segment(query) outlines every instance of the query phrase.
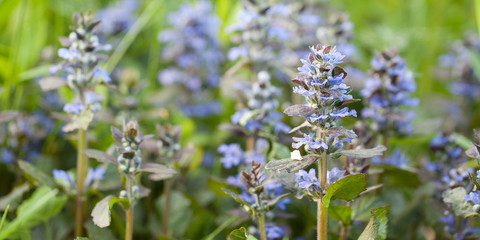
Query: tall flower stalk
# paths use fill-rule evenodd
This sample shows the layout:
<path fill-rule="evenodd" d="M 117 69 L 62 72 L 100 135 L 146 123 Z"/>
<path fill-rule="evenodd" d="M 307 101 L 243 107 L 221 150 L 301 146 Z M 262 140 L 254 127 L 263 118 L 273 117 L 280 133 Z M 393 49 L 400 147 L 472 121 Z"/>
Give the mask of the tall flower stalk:
<path fill-rule="evenodd" d="M 110 50 L 111 46 L 100 44 L 99 39 L 95 32 L 100 21 L 94 21 L 92 14 L 75 13 L 73 17 L 74 26 L 72 27 L 73 31 L 66 37 L 59 38 L 64 48 L 58 49 L 58 56 L 64 60 L 61 64 L 50 67 L 51 74 L 61 71 L 63 76 L 67 79 L 49 78 L 44 78 L 40 84 L 44 90 L 50 90 L 66 84 L 75 93 L 75 97 L 72 102 L 65 105 L 63 110 L 69 114 L 69 121 L 63 128 L 64 132 L 69 132 L 77 130 L 77 160 L 75 224 L 75 236 L 83 236 L 83 227 L 84 215 L 83 204 L 85 200 L 83 194 L 83 188 L 89 164 L 83 153 L 86 148 L 87 143 L 86 138 L 86 132 L 90 123 L 93 119 L 94 113 L 100 109 L 100 102 L 104 99 L 100 96 L 94 93 L 95 85 L 112 81 L 107 72 L 103 71 L 98 68 L 98 62 L 107 58 L 103 55 L 98 53 L 100 51 Z"/>
<path fill-rule="evenodd" d="M 328 160 L 337 158 L 342 155 L 351 157 L 366 158 L 381 155 L 385 149 L 382 145 L 374 149 L 354 150 L 342 150 L 344 143 L 351 143 L 356 134 L 352 131 L 337 125 L 340 118 L 351 116 L 356 116 L 356 112 L 343 105 L 355 101 L 352 96 L 348 94 L 349 88 L 343 81 L 347 73 L 337 65 L 341 63 L 344 57 L 335 47 L 318 45 L 310 48 L 310 53 L 307 60 L 302 60 L 303 66 L 298 69 L 297 79 L 292 80 L 297 86 L 293 88 L 293 92 L 305 96 L 306 104 L 298 104 L 289 107 L 283 112 L 290 116 L 299 116 L 304 117 L 306 121 L 292 130 L 300 133 L 301 137 L 293 137 L 292 147 L 300 150 L 294 150 L 289 159 L 271 161 L 265 168 L 273 170 L 288 170 L 296 173 L 296 182 L 304 194 L 317 202 L 317 240 L 327 240 L 327 217 L 330 200 L 335 199 L 336 190 L 330 190 L 329 186 L 335 184 L 338 190 L 350 184 L 349 196 L 336 196 L 345 200 L 351 200 L 364 190 L 367 184 L 364 174 L 345 176 L 346 171 L 334 167 L 328 172 Z M 314 167 L 307 172 L 302 169 L 318 162 L 318 180 Z M 300 151 L 302 146 L 308 155 L 302 156 Z"/>
<path fill-rule="evenodd" d="M 111 208 L 114 203 L 120 203 L 125 210 L 126 221 L 125 234 L 125 240 L 133 240 L 133 230 L 134 224 L 133 220 L 134 214 L 134 207 L 140 198 L 148 195 L 147 190 L 140 191 L 140 184 L 136 176 L 142 172 L 150 173 L 149 178 L 154 181 L 166 179 L 171 177 L 177 172 L 160 164 L 154 163 L 142 163 L 141 149 L 143 148 L 146 139 L 152 138 L 152 135 L 141 136 L 137 121 L 131 121 L 123 125 L 123 132 L 114 127 L 111 127 L 112 135 L 117 145 L 118 158 L 116 158 L 106 153 L 97 150 L 89 149 L 85 151 L 86 155 L 99 161 L 116 165 L 119 173 L 124 181 L 123 185 L 124 189 L 120 191 L 119 197 L 107 196 L 96 205 L 92 212 L 93 222 L 100 227 L 105 227 L 110 225 L 110 214 Z"/>

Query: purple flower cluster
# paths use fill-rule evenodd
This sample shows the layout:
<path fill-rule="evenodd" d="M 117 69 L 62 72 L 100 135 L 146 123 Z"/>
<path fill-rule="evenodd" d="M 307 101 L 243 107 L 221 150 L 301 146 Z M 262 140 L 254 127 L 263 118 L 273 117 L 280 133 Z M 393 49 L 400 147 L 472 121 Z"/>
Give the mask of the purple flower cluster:
<path fill-rule="evenodd" d="M 72 102 L 65 104 L 64 111 L 71 114 L 78 115 L 85 110 L 89 105 L 89 110 L 98 111 L 100 107 L 100 103 L 103 99 L 92 91 L 86 89 L 93 89 L 97 84 L 104 83 L 109 83 L 112 81 L 108 73 L 98 67 L 99 61 L 105 60 L 105 56 L 99 52 L 110 51 L 111 46 L 101 44 L 99 38 L 95 33 L 99 23 L 98 21 L 93 21 L 93 15 L 75 14 L 73 19 L 75 26 L 72 27 L 73 30 L 68 37 L 63 37 L 59 39 L 64 47 L 58 50 L 58 56 L 64 60 L 61 64 L 50 67 L 50 72 L 53 74 L 61 70 L 64 74 L 68 85 L 74 91 L 79 93 Z"/>
<path fill-rule="evenodd" d="M 375 125 L 374 129 L 385 131 L 387 129 L 394 130 L 401 133 L 410 133 L 412 129 L 410 123 L 415 116 L 414 112 L 409 110 L 405 110 L 404 107 L 414 107 L 418 105 L 418 99 L 411 98 L 410 94 L 415 91 L 416 87 L 412 72 L 408 70 L 404 59 L 398 56 L 396 50 L 386 50 L 371 59 L 371 65 L 372 69 L 370 77 L 366 79 L 365 86 L 360 93 L 368 100 L 368 106 L 362 110 L 362 117 L 365 118 L 373 119 Z"/>
<path fill-rule="evenodd" d="M 114 34 L 126 31 L 132 26 L 136 18 L 133 13 L 138 7 L 138 0 L 121 0 L 115 4 L 101 10 L 97 14 L 97 18 L 103 22 L 99 27 L 99 31 L 103 34 Z"/>
<path fill-rule="evenodd" d="M 306 190 L 310 192 L 321 192 L 320 184 L 316 176 L 315 168 L 311 168 L 308 172 L 304 170 L 300 170 L 295 174 L 296 176 L 296 182 L 298 183 L 299 187 Z M 345 170 L 341 170 L 335 167 L 331 169 L 333 170 L 327 171 L 327 178 L 326 187 L 331 184 L 340 179 L 344 176 L 346 172 Z"/>
<path fill-rule="evenodd" d="M 470 100 L 476 100 L 480 94 L 480 84 L 476 75 L 473 69 L 470 56 L 470 52 L 479 53 L 480 51 L 480 40 L 476 34 L 469 34 L 461 41 L 455 42 L 451 48 L 452 52 L 440 56 L 439 61 L 442 68 L 446 69 L 448 74 L 444 77 L 449 81 L 453 79 L 457 80 L 450 84 L 449 91 L 453 94 L 462 96 Z"/>
<path fill-rule="evenodd" d="M 270 75 L 264 71 L 258 73 L 258 79 L 255 83 L 247 84 L 240 83 L 236 87 L 243 92 L 247 107 L 240 109 L 231 116 L 231 120 L 233 124 L 242 125 L 247 131 L 258 131 L 260 130 L 271 131 L 276 134 L 283 133 L 287 133 L 290 131 L 290 127 L 282 122 L 283 116 L 275 110 L 279 105 L 277 98 L 281 95 L 281 90 L 270 83 Z M 245 121 L 242 120 L 245 116 L 252 115 Z M 255 117 L 251 114 L 256 112 Z"/>
<path fill-rule="evenodd" d="M 160 42 L 166 45 L 162 51 L 162 58 L 167 61 L 174 62 L 175 66 L 168 67 L 158 73 L 158 81 L 165 86 L 180 84 L 188 93 L 188 99 L 180 99 L 180 102 L 186 115 L 191 116 L 204 117 L 213 114 L 217 114 L 220 110 L 220 104 L 212 102 L 203 103 L 208 96 L 208 90 L 217 86 L 220 78 L 219 69 L 223 61 L 223 55 L 219 48 L 218 37 L 218 27 L 219 21 L 213 12 L 212 5 L 206 1 L 201 1 L 194 4 L 185 4 L 181 5 L 179 10 L 169 15 L 168 20 L 171 28 L 160 32 L 158 37 Z"/>
<path fill-rule="evenodd" d="M 64 171 L 65 170 L 54 169 L 52 172 L 55 180 L 59 183 L 66 186 L 67 188 L 71 189 L 75 189 L 75 179 L 74 175 L 70 172 Z M 94 181 L 99 180 L 103 180 L 105 172 L 105 168 L 99 167 L 94 168 L 90 167 L 87 174 L 84 184 L 84 188 L 88 188 Z"/>

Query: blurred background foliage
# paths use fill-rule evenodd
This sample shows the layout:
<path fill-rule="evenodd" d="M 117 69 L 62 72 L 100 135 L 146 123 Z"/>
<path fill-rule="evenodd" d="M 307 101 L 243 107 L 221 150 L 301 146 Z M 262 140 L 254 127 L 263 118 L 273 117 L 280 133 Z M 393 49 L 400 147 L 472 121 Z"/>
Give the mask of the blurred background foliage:
<path fill-rule="evenodd" d="M 172 212 L 176 216 L 171 218 L 172 236 L 181 239 L 200 239 L 218 229 L 222 234 L 218 234 L 215 239 L 224 239 L 230 230 L 245 219 L 230 216 L 227 211 L 237 206 L 222 193 L 218 179 L 225 176 L 217 156 L 210 168 L 199 167 L 203 152 L 214 149 L 229 138 L 228 133 L 222 131 L 202 132 L 199 128 L 215 129 L 220 123 L 229 122 L 230 116 L 235 110 L 234 99 L 221 99 L 225 109 L 220 117 L 194 121 L 177 112 L 153 108 L 150 100 L 161 87 L 157 80 L 157 72 L 166 66 L 160 59 L 161 44 L 157 39 L 158 33 L 167 26 L 167 14 L 176 10 L 183 1 L 157 0 L 143 0 L 136 11 L 137 21 L 129 31 L 106 40 L 116 46 L 104 66 L 109 72 L 119 66 L 136 74 L 143 87 L 134 95 L 140 104 L 130 114 L 143 113 L 139 118 L 144 133 L 154 133 L 155 124 L 169 123 L 182 125 L 182 145 L 193 142 L 198 150 L 188 172 L 177 181 L 177 189 L 172 196 Z M 387 47 L 395 46 L 414 74 L 418 88 L 415 94 L 420 100 L 413 137 L 391 140 L 391 148 L 400 147 L 416 165 L 421 157 L 429 154 L 428 144 L 432 136 L 442 130 L 450 130 L 449 125 L 441 122 L 450 112 L 435 100 L 456 98 L 448 90 L 448 83 L 438 78 L 438 57 L 448 52 L 453 41 L 464 38 L 465 33 L 476 33 L 474 3 L 470 0 L 339 0 L 330 2 L 339 11 L 347 12 L 354 25 L 353 44 L 358 48 L 353 66 L 367 72 L 372 55 Z M 56 51 L 60 46 L 59 37 L 68 34 L 73 12 L 90 10 L 95 12 L 115 2 L 102 0 L 0 0 L 0 104 L 2 110 L 17 110 L 30 113 L 45 105 L 42 91 L 38 85 L 38 79 L 47 75 L 49 66 L 58 61 Z M 427 212 L 433 216 L 420 216 L 426 211 L 421 211 L 428 203 L 429 189 L 413 182 L 411 186 L 402 186 L 402 191 L 385 196 L 392 206 L 392 212 L 396 217 L 391 223 L 391 239 L 413 239 L 424 235 L 416 232 L 420 219 L 424 219 L 441 232 L 442 226 L 436 222 L 437 213 Z M 54 168 L 73 168 L 75 164 L 74 140 L 65 141 L 59 133 L 61 121 L 57 120 L 41 151 L 42 158 L 33 163 L 48 173 Z M 293 230 L 292 236 L 312 237 L 315 219 L 313 203 L 304 200 L 289 206 L 287 212 L 301 217 L 288 220 L 288 224 Z M 225 27 L 236 21 L 236 12 L 241 8 L 237 0 L 213 0 L 213 5 L 221 21 L 220 37 L 224 53 L 230 46 L 230 35 L 224 31 Z M 155 232 L 161 218 L 159 211 L 138 211 L 135 228 L 138 239 L 147 239 L 150 232 Z M 113 143 L 107 123 L 97 123 L 89 133 L 91 148 L 106 149 Z M 15 180 L 16 171 L 9 166 L 0 163 L 0 196 L 5 196 L 23 182 Z M 142 203 L 145 208 L 162 209 L 162 184 L 152 184 L 152 195 Z M 61 229 L 73 213 L 64 211 L 50 221 L 50 226 L 55 227 L 53 236 L 65 236 Z M 121 211 L 113 216 L 111 231 L 120 237 L 123 233 Z M 480 111 L 473 111 L 472 127 L 480 127 Z M 99 237 L 111 234 L 87 223 L 88 231 L 98 231 Z M 366 199 L 358 203 L 366 209 L 375 204 L 375 199 Z M 40 226 L 34 229 L 41 236 L 45 236 L 45 227 Z M 60 99 L 70 99 L 68 91 L 60 91 Z M 392 177 L 386 186 L 394 186 L 398 180 Z M 471 130 L 460 133 L 471 139 Z M 109 100 L 115 99 L 107 95 L 106 89 L 100 89 Z M 222 72 L 231 67 L 231 63 L 226 63 Z M 141 224 L 146 219 L 152 219 L 146 224 Z M 290 89 L 290 85 L 285 84 L 284 89 Z"/>

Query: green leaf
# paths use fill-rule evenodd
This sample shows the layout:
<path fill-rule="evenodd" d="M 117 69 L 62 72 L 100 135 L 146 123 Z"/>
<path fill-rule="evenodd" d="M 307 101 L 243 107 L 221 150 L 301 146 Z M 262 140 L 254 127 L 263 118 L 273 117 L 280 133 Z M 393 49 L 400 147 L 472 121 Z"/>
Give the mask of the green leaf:
<path fill-rule="evenodd" d="M 246 228 L 242 227 L 241 228 L 234 230 L 229 234 L 230 240 L 247 240 Z"/>
<path fill-rule="evenodd" d="M 414 188 L 418 187 L 421 183 L 417 175 L 413 172 L 403 169 L 392 166 L 384 165 L 382 165 L 378 167 L 384 170 L 383 175 L 385 179 L 384 181 L 385 185 L 390 185 L 400 187 L 407 187 Z"/>
<path fill-rule="evenodd" d="M 279 196 L 274 199 L 267 201 L 267 208 L 269 209 L 273 209 L 278 202 L 283 199 L 291 195 L 291 193 L 287 193 L 283 194 Z"/>
<path fill-rule="evenodd" d="M 100 228 L 98 227 L 90 221 L 88 221 L 87 223 L 86 221 L 85 227 L 88 233 L 90 240 L 100 240 L 111 239 L 115 239 L 115 238 L 111 231 L 107 228 Z"/>
<path fill-rule="evenodd" d="M 38 224 L 47 221 L 54 216 L 58 214 L 65 204 L 67 200 L 67 196 L 56 196 L 58 193 L 58 189 L 51 189 L 46 186 L 40 186 L 35 191 L 30 198 L 24 201 L 17 209 L 17 217 L 11 222 L 5 225 L 4 229 L 0 233 L 0 239 L 3 239 L 15 236 L 28 230 Z"/>
<path fill-rule="evenodd" d="M 461 187 L 456 187 L 458 188 L 450 189 L 448 190 L 443 193 L 443 201 L 448 204 L 450 204 L 450 206 L 456 215 L 459 216 L 465 217 L 478 216 L 478 214 L 473 208 L 472 204 L 471 204 L 467 202 L 463 201 L 467 194 L 467 192 L 465 188 Z"/>
<path fill-rule="evenodd" d="M 329 206 L 328 210 L 328 214 L 331 219 L 341 221 L 344 227 L 348 227 L 350 225 L 351 221 L 352 209 L 348 206 Z"/>
<path fill-rule="evenodd" d="M 155 163 L 146 163 L 144 164 L 143 164 L 140 170 L 137 171 L 142 172 L 146 172 L 151 173 L 149 177 L 151 180 L 156 181 L 172 178 L 176 173 L 176 171 L 165 166 L 161 164 Z"/>
<path fill-rule="evenodd" d="M 349 201 L 358 196 L 362 192 L 366 189 L 367 182 L 366 178 L 364 174 L 358 174 L 354 175 L 351 175 L 343 178 L 333 183 L 328 186 L 322 199 L 323 204 L 328 208 L 331 201 L 337 199 L 341 199 Z"/>
<path fill-rule="evenodd" d="M 387 214 L 390 207 L 391 206 L 385 206 L 378 208 L 372 209 L 371 214 L 370 220 L 366 227 L 358 239 L 359 240 L 382 240 L 386 239 L 387 235 L 387 225 L 388 221 Z"/>
<path fill-rule="evenodd" d="M 117 165 L 117 161 L 116 161 L 115 157 L 111 156 L 111 155 L 99 150 L 93 149 L 87 149 L 83 150 L 84 153 L 87 157 L 95 159 L 100 162 L 104 163 L 108 163 Z"/>
<path fill-rule="evenodd" d="M 360 159 L 370 158 L 376 156 L 382 156 L 384 151 L 386 151 L 386 147 L 382 145 L 380 145 L 370 149 L 365 149 L 345 150 L 339 150 L 332 154 L 335 156 L 344 155 L 344 156 L 353 158 Z"/>
<path fill-rule="evenodd" d="M 246 207 L 247 207 L 249 213 L 253 213 L 253 208 L 246 202 L 237 194 L 227 189 L 223 188 L 222 189 L 225 193 L 231 197 L 236 201 L 239 203 L 240 203 Z"/>
<path fill-rule="evenodd" d="M 4 213 L 0 222 L 0 231 L 1 231 L 3 227 L 6 220 L 6 217 L 9 209 L 9 205 L 8 204 L 4 212 Z"/>
<path fill-rule="evenodd" d="M 231 191 L 236 191 L 239 189 L 235 187 L 234 187 L 219 179 L 212 176 L 209 176 L 207 182 L 207 186 L 209 189 L 210 190 L 217 195 L 221 196 L 225 196 L 227 194 L 223 191 L 222 187 L 223 188 L 227 189 Z"/>
<path fill-rule="evenodd" d="M 22 170 L 28 175 L 35 179 L 42 184 L 52 188 L 56 188 L 58 186 L 53 178 L 31 164 L 27 162 L 23 161 L 19 161 L 19 165 Z"/>
<path fill-rule="evenodd" d="M 256 240 L 258 239 L 249 234 L 247 235 L 246 229 L 243 227 L 240 228 L 235 230 L 233 230 L 229 235 L 229 239 L 232 240 Z"/>
<path fill-rule="evenodd" d="M 0 200 L 0 210 L 4 210 L 8 205 L 12 208 L 16 208 L 21 201 L 22 195 L 26 192 L 30 190 L 30 187 L 28 183 L 24 183 L 24 184 L 15 187 L 11 192 L 6 195 L 1 197 Z"/>
<path fill-rule="evenodd" d="M 129 209 L 130 203 L 128 199 L 129 198 L 118 198 L 114 197 L 109 199 L 109 206 L 111 210 L 116 203 L 117 203 L 125 210 Z"/>
<path fill-rule="evenodd" d="M 89 240 L 89 238 L 85 237 L 77 237 L 73 240 Z"/>
<path fill-rule="evenodd" d="M 266 164 L 265 168 L 269 170 L 286 170 L 289 172 L 294 172 L 304 168 L 310 165 L 316 161 L 319 157 L 320 156 L 312 155 L 306 155 L 308 156 L 303 156 L 303 160 L 295 160 L 288 158 L 287 159 L 275 160 L 273 159 Z"/>
<path fill-rule="evenodd" d="M 97 203 L 92 211 L 91 215 L 93 219 L 94 224 L 102 228 L 109 226 L 111 221 L 111 216 L 110 199 L 111 199 L 115 198 L 111 195 L 106 197 Z"/>

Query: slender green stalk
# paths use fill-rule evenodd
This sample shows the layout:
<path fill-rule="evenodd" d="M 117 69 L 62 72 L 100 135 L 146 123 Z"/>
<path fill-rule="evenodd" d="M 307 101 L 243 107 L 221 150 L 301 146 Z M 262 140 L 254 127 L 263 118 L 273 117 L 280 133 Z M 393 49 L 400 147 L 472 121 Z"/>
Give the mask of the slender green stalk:
<path fill-rule="evenodd" d="M 231 224 L 236 221 L 239 217 L 237 216 L 232 215 L 230 218 L 225 221 L 218 227 L 206 237 L 205 238 L 204 240 L 213 240 L 220 232 L 226 228 Z"/>
<path fill-rule="evenodd" d="M 322 199 L 317 200 L 317 240 L 327 240 L 327 214 L 328 210 L 323 204 Z M 326 185 L 327 175 L 327 158 L 326 151 L 324 151 L 320 160 L 318 164 L 318 171 L 320 186 L 321 189 L 324 190 Z M 319 139 L 323 139 L 323 134 L 320 128 L 317 131 L 317 136 L 319 136 Z"/>
<path fill-rule="evenodd" d="M 83 236 L 83 199 L 83 190 L 84 182 L 86 175 L 86 171 L 88 168 L 88 160 L 84 156 L 83 151 L 86 147 L 86 143 L 85 138 L 86 133 L 84 129 L 79 129 L 78 132 L 77 158 L 77 175 L 76 190 L 77 188 L 75 215 L 75 236 Z"/>
<path fill-rule="evenodd" d="M 263 240 L 267 240 L 266 233 L 265 224 L 265 220 L 264 215 L 263 213 L 259 213 L 259 221 L 260 235 L 260 239 Z"/>
<path fill-rule="evenodd" d="M 260 239 L 263 240 L 267 240 L 266 236 L 265 219 L 263 212 L 263 208 L 262 203 L 260 199 L 259 193 L 256 193 L 255 196 L 255 201 L 257 206 L 259 206 L 260 212 L 259 210 L 258 217 L 259 227 L 260 235 Z"/>
<path fill-rule="evenodd" d="M 475 0 L 475 11 L 477 26 L 478 32 L 480 35 L 480 0 Z"/>
<path fill-rule="evenodd" d="M 126 225 L 125 236 L 125 240 L 132 240 L 133 234 L 133 208 L 134 208 L 132 200 L 132 191 L 131 180 L 131 176 L 127 175 L 129 176 L 126 176 L 126 181 L 127 195 L 130 202 L 130 206 L 129 207 L 127 211 L 126 209 Z"/>
<path fill-rule="evenodd" d="M 168 235 L 168 220 L 169 216 L 170 200 L 171 185 L 171 181 L 170 180 L 166 180 L 165 183 L 165 201 L 162 219 L 162 231 L 164 235 Z"/>

